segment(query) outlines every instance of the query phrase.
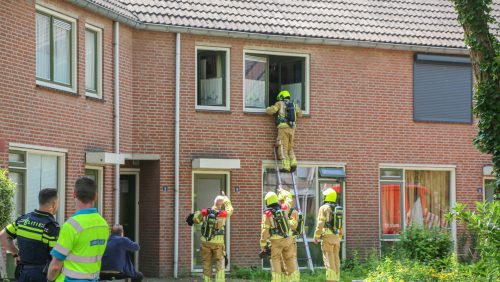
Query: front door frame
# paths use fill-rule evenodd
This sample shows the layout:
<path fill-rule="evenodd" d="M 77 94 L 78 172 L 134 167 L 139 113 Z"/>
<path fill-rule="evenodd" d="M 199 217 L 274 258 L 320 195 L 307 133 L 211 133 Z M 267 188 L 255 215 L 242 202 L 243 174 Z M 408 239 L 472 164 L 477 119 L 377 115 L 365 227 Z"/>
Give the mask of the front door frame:
<path fill-rule="evenodd" d="M 205 174 L 222 175 L 226 175 L 226 196 L 230 198 L 230 191 L 231 193 L 230 185 L 231 181 L 230 180 L 230 171 L 226 170 L 192 170 L 192 181 L 191 202 L 192 205 L 190 209 L 194 210 L 194 201 L 195 179 L 195 174 Z M 225 272 L 230 271 L 231 260 L 230 255 L 230 225 L 230 218 L 226 222 L 225 230 L 227 238 L 225 242 L 225 249 L 227 257 L 229 262 L 227 267 L 225 267 Z M 193 254 L 194 238 L 194 233 L 192 230 L 191 235 L 191 272 L 202 272 L 202 269 L 194 269 L 193 264 L 193 258 L 194 252 Z"/>
<path fill-rule="evenodd" d="M 140 246 L 139 231 L 139 194 L 140 196 L 139 189 L 139 183 L 140 169 L 132 168 L 120 168 L 120 175 L 134 175 L 136 179 L 135 188 L 136 205 L 135 210 L 135 240 Z M 135 268 L 138 269 L 139 267 L 139 250 L 135 256 L 134 255 L 134 260 Z"/>

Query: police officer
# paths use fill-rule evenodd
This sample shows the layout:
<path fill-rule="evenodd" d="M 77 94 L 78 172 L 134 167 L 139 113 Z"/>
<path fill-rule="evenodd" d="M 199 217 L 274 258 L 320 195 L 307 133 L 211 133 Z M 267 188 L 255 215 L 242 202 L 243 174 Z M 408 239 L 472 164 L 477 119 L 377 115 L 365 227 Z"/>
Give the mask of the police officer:
<path fill-rule="evenodd" d="M 276 193 L 272 192 L 268 192 L 265 197 L 266 209 L 262 217 L 261 234 L 260 245 L 262 252 L 265 252 L 269 242 L 270 243 L 271 253 L 271 266 L 272 282 L 291 281 L 299 281 L 297 275 L 298 271 L 296 262 L 293 260 L 294 256 L 293 238 L 292 238 L 286 211 L 282 210 Z M 291 274 L 290 277 L 283 277 L 281 266 L 281 262 L 282 258 L 285 264 L 286 271 Z"/>
<path fill-rule="evenodd" d="M 324 202 L 318 212 L 316 228 L 314 234 L 314 242 L 316 245 L 321 238 L 322 240 L 321 245 L 326 273 L 326 281 L 340 281 L 340 259 L 339 255 L 340 251 L 340 243 L 342 235 L 342 215 L 337 215 L 335 211 L 336 207 L 341 208 L 340 206 L 335 205 L 337 198 L 337 194 L 335 190 L 330 187 L 323 192 Z"/>
<path fill-rule="evenodd" d="M 221 194 L 214 199 L 214 205 L 209 209 L 205 209 L 198 211 L 191 215 L 192 221 L 187 223 L 191 225 L 194 223 L 202 225 L 201 252 L 203 263 L 203 282 L 210 282 L 212 275 L 212 259 L 214 259 L 216 272 L 215 277 L 215 282 L 221 282 L 225 281 L 225 271 L 224 266 L 225 246 L 224 242 L 225 232 L 225 226 L 227 219 L 233 214 L 233 208 L 230 200 L 222 190 Z M 210 218 L 212 216 L 213 224 L 211 227 Z"/>
<path fill-rule="evenodd" d="M 16 257 L 20 274 L 18 280 L 22 282 L 46 281 L 46 271 L 51 258 L 50 251 L 55 244 L 59 231 L 59 226 L 54 217 L 58 207 L 57 189 L 47 188 L 41 190 L 38 196 L 39 208 L 16 219 L 13 223 L 8 225 L 5 229 L 0 232 L 0 239 L 4 247 Z M 17 239 L 17 248 L 12 240 Z"/>
<path fill-rule="evenodd" d="M 286 171 L 294 170 L 297 166 L 297 160 L 293 150 L 294 146 L 295 130 L 297 117 L 302 117 L 301 108 L 292 101 L 289 91 L 283 90 L 277 96 L 278 101 L 272 106 L 266 108 L 266 113 L 270 115 L 276 114 L 276 122 L 278 130 L 277 142 L 279 159 L 282 160 L 282 168 Z"/>
<path fill-rule="evenodd" d="M 103 217 L 97 213 L 97 209 L 93 208 L 97 196 L 96 189 L 96 183 L 91 178 L 85 177 L 81 177 L 76 181 L 73 196 L 74 197 L 77 211 L 62 225 L 60 234 L 56 244 L 51 252 L 53 258 L 50 264 L 47 279 L 49 281 L 97 281 L 99 277 L 101 266 L 101 259 L 104 253 L 109 235 L 109 228 L 107 223 Z"/>

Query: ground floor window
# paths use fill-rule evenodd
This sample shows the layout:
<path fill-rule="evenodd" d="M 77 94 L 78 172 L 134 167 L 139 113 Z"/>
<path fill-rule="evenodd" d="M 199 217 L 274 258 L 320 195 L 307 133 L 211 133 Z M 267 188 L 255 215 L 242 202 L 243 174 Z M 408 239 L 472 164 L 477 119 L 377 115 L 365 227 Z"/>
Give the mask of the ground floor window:
<path fill-rule="evenodd" d="M 97 186 L 97 198 L 95 202 L 94 201 L 94 206 L 102 215 L 103 201 L 103 168 L 101 167 L 87 166 L 85 168 L 85 176 L 86 176 L 94 180 Z"/>
<path fill-rule="evenodd" d="M 214 204 L 214 200 L 216 196 L 220 195 L 222 190 L 229 197 L 229 172 L 214 172 L 208 171 L 206 172 L 197 172 L 193 173 L 193 210 L 196 211 L 205 208 L 211 208 Z M 192 240 L 193 244 L 192 255 L 192 271 L 197 272 L 202 272 L 203 266 L 201 252 L 201 224 L 195 224 L 193 229 Z M 226 223 L 225 232 L 225 238 L 226 254 L 230 255 L 230 223 L 228 219 Z M 228 262 L 228 267 L 231 265 Z"/>
<path fill-rule="evenodd" d="M 293 190 L 291 173 L 281 174 L 283 188 L 287 189 L 293 194 L 295 203 L 295 197 L 298 197 L 305 220 L 305 229 L 313 263 L 317 267 L 323 267 L 323 260 L 320 244 L 316 245 L 312 243 L 315 229 L 318 209 L 323 202 L 322 192 L 328 188 L 333 188 L 338 192 L 337 203 L 345 207 L 345 197 L 344 193 L 345 187 L 345 171 L 343 167 L 312 165 L 300 165 L 294 174 L 297 185 L 298 195 Z M 273 165 L 264 166 L 263 181 L 263 198 L 266 193 L 270 191 L 276 191 L 278 186 L 276 170 Z M 298 261 L 300 267 L 307 267 L 307 259 L 302 238 L 298 238 Z M 342 256 L 345 254 L 345 235 L 341 244 Z M 264 269 L 269 267 L 269 260 L 263 260 Z M 262 199 L 262 206 L 265 210 L 265 204 Z"/>
<path fill-rule="evenodd" d="M 496 180 L 492 178 L 487 178 L 485 179 L 484 180 L 484 200 L 487 201 L 491 202 L 495 200 L 495 191 L 496 189 L 495 184 Z"/>
<path fill-rule="evenodd" d="M 54 188 L 59 190 L 59 199 L 60 203 L 57 216 L 60 221 L 64 219 L 64 189 L 65 185 L 64 181 L 65 165 L 64 167 L 65 154 L 61 153 L 47 152 L 39 150 L 22 150 L 13 149 L 9 151 L 9 177 L 13 180 L 16 185 L 16 189 L 14 198 L 15 208 L 13 215 L 14 218 L 38 208 L 38 194 L 41 189 L 48 188 Z"/>
<path fill-rule="evenodd" d="M 431 170 L 382 168 L 380 172 L 381 230 L 381 236 L 382 240 L 397 240 L 401 231 L 405 226 L 416 225 L 426 228 L 448 228 L 449 226 L 445 219 L 445 214 L 450 210 L 451 202 L 451 178 L 452 172 L 448 170 Z"/>

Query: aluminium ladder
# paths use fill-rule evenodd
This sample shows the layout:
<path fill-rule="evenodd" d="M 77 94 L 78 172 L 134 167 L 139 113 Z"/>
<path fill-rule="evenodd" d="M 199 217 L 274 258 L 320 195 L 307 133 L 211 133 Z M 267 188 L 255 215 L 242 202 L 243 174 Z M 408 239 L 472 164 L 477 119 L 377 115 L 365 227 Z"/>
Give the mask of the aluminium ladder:
<path fill-rule="evenodd" d="M 306 232 L 304 227 L 301 233 L 302 237 L 306 254 L 307 261 L 309 269 L 314 273 L 314 268 L 310 252 Z M 295 204 L 298 211 L 300 212 L 301 210 L 297 185 L 295 178 L 294 170 L 290 172 L 293 187 L 295 195 Z M 274 147 L 274 154 L 276 167 L 277 179 L 277 183 L 278 185 L 276 191 L 278 194 L 278 187 L 282 188 L 281 172 L 279 165 L 277 151 L 277 147 Z M 303 215 L 304 225 L 305 227 L 305 219 L 306 221 L 305 215 Z M 305 198 L 305 203 L 307 203 L 307 198 Z"/>

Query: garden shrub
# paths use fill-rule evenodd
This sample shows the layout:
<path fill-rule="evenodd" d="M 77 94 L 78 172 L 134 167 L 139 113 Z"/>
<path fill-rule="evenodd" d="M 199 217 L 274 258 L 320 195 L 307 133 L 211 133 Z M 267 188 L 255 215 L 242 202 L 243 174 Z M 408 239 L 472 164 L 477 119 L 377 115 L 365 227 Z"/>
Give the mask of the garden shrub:
<path fill-rule="evenodd" d="M 465 204 L 457 203 L 452 212 L 447 215 L 448 220 L 457 219 L 459 223 L 465 223 L 470 231 L 477 235 L 477 246 L 480 258 L 471 268 L 476 277 L 480 277 L 485 281 L 497 281 L 500 277 L 500 201 L 495 201 L 491 202 L 476 202 L 476 210 L 469 210 Z"/>
<path fill-rule="evenodd" d="M 466 266 L 459 264 L 455 256 L 453 255 L 443 259 L 439 259 L 441 265 L 446 267 L 438 269 L 429 264 L 410 259 L 395 260 L 389 257 L 384 258 L 380 265 L 373 271 L 371 271 L 365 281 L 369 282 L 406 281 L 455 281 L 459 282 L 472 281 L 479 281 L 474 278 L 470 269 Z"/>
<path fill-rule="evenodd" d="M 406 258 L 411 260 L 415 260 L 426 263 L 432 263 L 438 260 L 446 258 L 451 254 L 453 243 L 451 236 L 448 230 L 432 228 L 434 229 L 427 229 L 416 226 L 410 226 L 402 232 L 400 241 L 395 243 L 395 250 L 393 253 L 392 257 Z"/>
<path fill-rule="evenodd" d="M 0 230 L 4 228 L 11 220 L 11 215 L 14 208 L 13 198 L 15 191 L 15 184 L 9 179 L 7 175 L 7 171 L 0 169 L 0 226 Z"/>

